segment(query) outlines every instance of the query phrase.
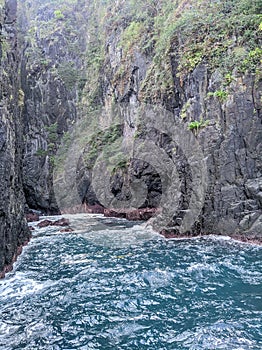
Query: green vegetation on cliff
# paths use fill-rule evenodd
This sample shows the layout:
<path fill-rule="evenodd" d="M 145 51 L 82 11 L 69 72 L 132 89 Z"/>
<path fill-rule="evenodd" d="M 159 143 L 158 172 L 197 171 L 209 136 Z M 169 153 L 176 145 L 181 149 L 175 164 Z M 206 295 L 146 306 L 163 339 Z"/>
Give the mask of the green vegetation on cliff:
<path fill-rule="evenodd" d="M 103 88 L 109 65 L 113 66 L 113 71 L 107 79 L 113 90 L 117 90 L 122 96 L 130 78 L 130 72 L 138 52 L 148 58 L 149 64 L 139 92 L 139 99 L 143 101 L 159 102 L 171 100 L 174 96 L 174 88 L 175 80 L 180 81 L 181 86 L 189 73 L 199 64 L 204 63 L 210 71 L 219 70 L 224 77 L 224 83 L 228 83 L 233 74 L 249 72 L 259 75 L 262 53 L 260 40 L 261 34 L 261 0 L 219 0 L 215 1 L 201 0 L 142 0 L 136 1 L 132 0 L 122 1 L 102 0 L 91 2 L 77 0 L 55 1 L 46 0 L 34 2 L 33 10 L 30 3 L 25 1 L 27 12 L 31 19 L 27 37 L 31 47 L 26 50 L 30 66 L 41 64 L 42 69 L 52 69 L 52 73 L 60 77 L 69 90 L 78 87 L 84 110 L 92 110 L 103 103 Z M 50 58 L 38 44 L 46 42 L 52 45 L 62 41 L 63 45 L 57 53 L 57 65 L 53 64 Z M 115 43 L 114 49 L 118 54 L 118 62 L 109 62 L 110 56 L 107 50 L 113 40 Z M 83 51 L 82 41 L 86 40 L 86 50 Z M 80 59 L 84 64 L 79 65 Z"/>
<path fill-rule="evenodd" d="M 136 47 L 141 48 L 153 55 L 153 60 L 142 88 L 141 98 L 149 96 L 154 100 L 163 99 L 163 95 L 172 93 L 174 74 L 179 78 L 182 84 L 185 77 L 200 63 L 205 63 L 211 71 L 219 69 L 224 76 L 229 76 L 233 71 L 243 73 L 247 71 L 257 73 L 261 62 L 262 52 L 259 40 L 261 36 L 261 0 L 232 0 L 208 1 L 204 0 L 194 1 L 144 1 L 142 6 L 138 6 L 136 14 L 127 26 L 122 35 L 125 56 L 133 56 Z M 154 16 L 149 17 L 148 11 Z M 129 6 L 134 6 L 131 0 Z M 178 67 L 174 73 L 174 66 Z"/>
<path fill-rule="evenodd" d="M 25 114 L 27 119 L 29 114 L 35 129 L 29 127 L 37 141 L 39 164 L 54 156 L 64 132 L 65 150 L 59 156 L 56 163 L 62 163 L 70 151 L 70 132 L 76 128 L 78 119 L 86 121 L 82 129 L 80 146 L 84 148 L 83 163 L 89 172 L 96 160 L 103 151 L 109 161 L 115 151 L 115 159 L 110 162 L 120 168 L 127 166 L 128 159 L 122 159 L 115 146 L 115 139 L 122 141 L 122 134 L 114 133 L 110 128 L 113 124 L 110 111 L 115 105 L 124 105 L 119 117 L 125 126 L 123 138 L 134 138 L 143 140 L 146 132 L 139 124 L 140 120 L 126 111 L 125 106 L 134 108 L 137 113 L 139 102 L 161 104 L 168 110 L 173 112 L 175 118 L 180 118 L 187 129 L 191 130 L 199 139 L 213 130 L 214 138 L 219 138 L 226 127 L 226 111 L 230 103 L 235 109 L 237 87 L 242 86 L 248 87 L 243 82 L 249 78 L 259 80 L 261 55 L 261 1 L 253 0 L 174 0 L 99 0 L 95 1 L 79 0 L 72 1 L 44 0 L 23 0 L 24 12 L 27 19 L 25 44 L 24 69 Z M 108 113 L 102 118 L 97 117 L 97 128 L 92 131 L 93 114 L 102 106 Z M 260 108 L 256 96 L 252 96 L 252 112 L 246 113 L 253 116 Z M 57 135 L 45 129 L 57 124 Z M 110 129 L 99 128 L 99 122 Z M 36 150 L 36 146 L 26 148 Z"/>
<path fill-rule="evenodd" d="M 123 92 L 126 83 L 130 75 L 129 71 L 137 51 L 153 59 L 150 64 L 140 92 L 140 99 L 145 100 L 149 99 L 155 102 L 171 97 L 174 87 L 174 79 L 179 79 L 181 84 L 187 75 L 200 63 L 205 63 L 211 72 L 218 69 L 224 77 L 226 83 L 233 72 L 242 74 L 248 71 L 258 75 L 262 54 L 260 39 L 261 35 L 262 7 L 260 0 L 222 0 L 214 1 L 200 0 L 196 1 L 188 0 L 173 1 L 167 0 L 154 1 L 156 0 L 136 1 L 129 0 L 115 3 L 111 1 L 101 2 L 103 6 L 107 6 L 105 15 L 102 19 L 102 28 L 100 22 L 100 31 L 111 32 L 113 36 L 119 36 L 118 44 L 116 48 L 120 53 L 120 61 L 116 68 L 112 83 L 118 82 L 119 89 Z M 95 62 L 103 60 L 103 54 L 100 50 L 99 55 L 95 54 L 96 59 L 91 65 L 95 66 Z"/>
<path fill-rule="evenodd" d="M 35 1 L 33 4 L 28 1 L 24 1 L 24 6 L 20 6 L 20 12 L 23 13 L 24 21 L 28 27 L 24 32 L 24 39 L 27 43 L 27 47 L 25 53 L 27 60 L 27 69 L 33 71 L 48 71 L 55 77 L 59 77 L 69 91 L 82 88 L 82 80 L 85 73 L 83 65 L 85 53 L 82 48 L 86 38 L 86 33 L 85 29 L 86 23 L 86 10 L 85 6 L 81 6 L 82 2 L 75 0 L 67 0 L 63 1 L 57 0 L 52 1 L 47 0 L 43 1 Z"/>

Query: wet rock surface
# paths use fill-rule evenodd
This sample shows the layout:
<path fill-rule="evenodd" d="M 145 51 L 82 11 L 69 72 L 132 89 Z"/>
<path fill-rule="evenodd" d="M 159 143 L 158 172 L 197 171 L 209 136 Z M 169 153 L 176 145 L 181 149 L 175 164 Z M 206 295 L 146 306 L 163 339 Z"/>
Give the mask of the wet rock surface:
<path fill-rule="evenodd" d="M 41 221 L 36 225 L 40 228 L 51 226 L 57 226 L 66 227 L 70 225 L 69 220 L 64 218 L 60 218 L 60 219 L 54 221 L 47 219 Z"/>
<path fill-rule="evenodd" d="M 4 277 L 5 273 L 12 269 L 12 265 L 21 251 L 22 247 L 30 239 L 30 231 L 28 230 L 24 216 L 24 207 L 25 203 L 21 175 L 22 171 L 22 145 L 23 125 L 21 115 L 21 109 L 18 104 L 19 94 L 19 80 L 18 65 L 19 59 L 17 47 L 16 15 L 17 4 L 15 0 L 8 0 L 4 7 L 0 6 L 0 35 L 5 37 L 6 50 L 1 40 L 0 60 L 1 78 L 0 101 L 0 278 Z"/>
<path fill-rule="evenodd" d="M 26 218 L 27 222 L 31 222 L 38 221 L 39 219 L 39 214 L 38 214 L 34 212 L 30 212 L 26 213 Z"/>
<path fill-rule="evenodd" d="M 125 218 L 126 219 L 132 221 L 146 221 L 155 216 L 159 213 L 159 209 L 157 208 L 143 208 L 139 209 L 120 209 L 116 210 L 112 209 L 105 209 L 103 214 L 107 217 Z"/>
<path fill-rule="evenodd" d="M 36 225 L 40 228 L 42 228 L 47 227 L 52 225 L 52 221 L 47 219 L 46 219 L 42 221 L 41 221 Z"/>
<path fill-rule="evenodd" d="M 85 80 L 83 55 L 85 51 L 85 37 L 83 17 L 85 16 L 85 10 L 83 6 L 67 3 L 63 10 L 65 18 L 60 19 L 55 17 L 57 6 L 56 2 L 47 4 L 43 1 L 30 4 L 27 0 L 23 6 L 22 2 L 19 9 L 20 26 L 23 36 L 20 44 L 23 52 L 21 59 L 21 88 L 24 94 L 24 100 L 23 115 L 25 135 L 24 140 L 23 167 L 23 181 L 24 191 L 27 203 L 30 208 L 42 210 L 45 214 L 52 215 L 60 214 L 53 189 L 53 171 L 56 153 L 62 138 L 66 136 L 69 129 L 77 119 L 77 105 L 81 91 L 81 87 Z M 35 28 L 41 31 L 41 35 L 33 35 Z"/>

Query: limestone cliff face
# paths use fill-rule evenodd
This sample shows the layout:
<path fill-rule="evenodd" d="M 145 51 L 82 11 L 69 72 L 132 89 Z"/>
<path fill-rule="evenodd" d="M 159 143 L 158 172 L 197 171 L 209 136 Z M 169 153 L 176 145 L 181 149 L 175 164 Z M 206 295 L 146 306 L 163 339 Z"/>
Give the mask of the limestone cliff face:
<path fill-rule="evenodd" d="M 54 165 L 60 167 L 56 181 L 61 184 L 69 173 L 70 164 L 63 170 L 60 163 L 68 153 L 55 156 L 62 138 L 66 145 L 64 152 L 71 152 L 71 164 L 75 161 L 74 183 L 80 204 L 103 204 L 92 185 L 92 170 L 103 149 L 107 149 L 106 157 L 115 162 L 107 184 L 114 196 L 119 200 L 128 202 L 132 196 L 132 184 L 145 182 L 147 193 L 144 201 L 139 207 L 161 207 L 165 182 L 160 169 L 143 156 L 123 152 L 130 144 L 138 142 L 142 148 L 150 140 L 163 153 L 162 166 L 171 162 L 179 180 L 176 187 L 174 174 L 169 176 L 169 199 L 174 199 L 172 216 L 164 230 L 173 234 L 188 234 L 211 233 L 235 235 L 261 240 L 262 235 L 261 190 L 261 142 L 262 136 L 259 62 L 261 58 L 259 15 L 261 9 L 258 1 L 222 1 L 215 2 L 182 0 L 178 1 L 66 1 L 64 5 L 57 1 L 37 1 L 32 5 L 30 1 L 24 0 L 20 15 L 24 36 L 24 50 L 22 62 L 22 87 L 25 97 L 23 113 L 26 130 L 24 160 L 24 188 L 28 206 L 54 212 L 58 209 L 53 190 L 52 172 Z M 178 139 L 173 139 L 156 125 L 149 128 L 143 121 L 143 107 L 161 105 L 167 112 L 169 123 L 179 123 L 185 132 L 185 139 L 191 140 L 192 155 Z M 81 131 L 81 154 L 74 155 L 69 135 L 74 135 L 75 121 L 83 118 L 87 122 Z M 188 220 L 192 202 L 197 210 L 191 228 L 181 229 L 184 221 Z M 200 157 L 206 170 L 205 184 L 201 195 L 198 184 L 202 182 Z M 112 111 L 116 106 L 119 113 L 117 125 L 113 122 Z M 104 115 L 96 118 L 94 110 L 104 106 Z M 70 196 L 68 192 L 64 196 L 64 204 L 70 206 Z M 118 140 L 121 145 L 114 148 Z"/>
<path fill-rule="evenodd" d="M 24 197 L 22 189 L 22 169 L 23 127 L 21 113 L 22 96 L 20 95 L 19 86 L 17 41 L 16 20 L 16 1 L 10 0 L 0 6 L 1 16 L 1 31 L 0 35 L 1 41 L 1 49 L 0 53 L 1 65 L 0 118 L 0 222 L 0 277 L 11 268 L 11 265 L 20 249 L 20 247 L 28 241 L 30 236 L 24 217 Z"/>

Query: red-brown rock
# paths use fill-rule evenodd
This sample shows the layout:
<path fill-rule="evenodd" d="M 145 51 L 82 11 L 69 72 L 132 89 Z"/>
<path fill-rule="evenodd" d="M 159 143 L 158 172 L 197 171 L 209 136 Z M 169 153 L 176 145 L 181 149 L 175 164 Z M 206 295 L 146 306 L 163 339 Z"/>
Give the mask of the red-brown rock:
<path fill-rule="evenodd" d="M 39 215 L 36 213 L 30 212 L 26 214 L 26 218 L 27 222 L 39 221 Z"/>
<path fill-rule="evenodd" d="M 164 236 L 166 238 L 179 238 L 180 236 L 180 235 L 179 231 L 178 231 L 174 229 L 164 229 L 162 230 L 161 230 L 160 234 Z"/>
<path fill-rule="evenodd" d="M 87 213 L 102 214 L 104 214 L 104 209 L 105 211 L 104 207 L 103 207 L 100 205 L 96 204 L 96 205 L 89 206 L 85 206 L 87 207 L 86 210 Z"/>
<path fill-rule="evenodd" d="M 131 221 L 145 221 L 151 218 L 156 215 L 159 211 L 159 209 L 157 208 L 144 208 L 140 209 L 136 209 L 132 210 L 128 209 L 118 209 L 120 210 L 114 209 L 104 209 L 104 215 L 107 217 L 125 218 Z"/>
<path fill-rule="evenodd" d="M 26 240 L 22 245 L 18 246 L 16 251 L 14 255 L 13 254 L 12 262 L 9 264 L 4 266 L 4 267 L 3 271 L 0 271 L 0 279 L 4 278 L 6 273 L 7 273 L 13 270 L 13 264 L 17 259 L 17 258 L 22 252 L 22 248 L 28 244 L 29 242 L 29 240 Z"/>
<path fill-rule="evenodd" d="M 38 227 L 41 228 L 49 226 L 53 223 L 51 222 L 53 221 L 49 220 L 46 219 L 42 221 L 37 224 Z"/>
<path fill-rule="evenodd" d="M 69 226 L 69 220 L 64 218 L 62 218 L 60 219 L 55 221 L 50 224 L 53 226 L 63 226 L 61 227 L 65 226 Z"/>
<path fill-rule="evenodd" d="M 109 217 L 122 218 L 126 218 L 126 212 L 125 212 L 121 210 L 105 209 L 104 212 L 105 217 Z"/>
<path fill-rule="evenodd" d="M 34 231 L 36 229 L 32 226 L 30 226 L 28 227 L 30 231 Z"/>
<path fill-rule="evenodd" d="M 140 221 L 141 219 L 140 211 L 138 210 L 133 210 L 128 212 L 127 211 L 126 216 L 127 220 L 134 221 Z"/>
<path fill-rule="evenodd" d="M 71 228 L 69 227 L 67 228 L 61 229 L 60 232 L 63 233 L 69 233 L 75 231 Z"/>
<path fill-rule="evenodd" d="M 140 210 L 140 214 L 141 220 L 146 221 L 153 217 L 158 213 L 159 213 L 159 209 L 157 208 L 147 208 Z"/>

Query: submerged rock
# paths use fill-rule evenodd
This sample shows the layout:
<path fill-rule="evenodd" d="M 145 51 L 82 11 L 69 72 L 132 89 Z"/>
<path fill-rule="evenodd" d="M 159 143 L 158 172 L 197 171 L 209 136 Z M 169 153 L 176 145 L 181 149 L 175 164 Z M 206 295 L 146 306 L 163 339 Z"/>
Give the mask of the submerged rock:
<path fill-rule="evenodd" d="M 70 228 L 65 228 L 60 230 L 61 233 L 69 233 L 75 231 L 73 229 L 69 227 Z"/>
<path fill-rule="evenodd" d="M 40 228 L 51 226 L 59 226 L 63 227 L 65 226 L 69 226 L 69 220 L 65 218 L 62 218 L 55 221 L 51 221 L 53 220 L 46 219 L 38 223 L 37 226 Z"/>
<path fill-rule="evenodd" d="M 48 227 L 48 226 L 52 225 L 52 221 L 50 220 L 46 220 L 48 219 L 44 220 L 38 223 L 37 226 L 40 228 Z"/>
<path fill-rule="evenodd" d="M 62 219 L 56 220 L 56 221 L 51 223 L 52 226 L 69 226 L 69 220 L 64 218 L 60 218 Z"/>

